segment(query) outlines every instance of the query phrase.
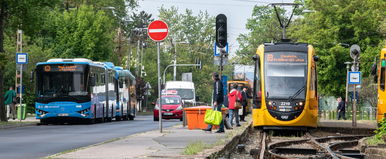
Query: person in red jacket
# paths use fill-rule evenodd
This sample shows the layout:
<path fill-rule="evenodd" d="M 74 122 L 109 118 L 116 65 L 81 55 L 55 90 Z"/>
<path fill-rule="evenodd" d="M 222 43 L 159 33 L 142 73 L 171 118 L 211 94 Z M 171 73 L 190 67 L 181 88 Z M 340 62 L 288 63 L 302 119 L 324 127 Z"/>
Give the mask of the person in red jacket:
<path fill-rule="evenodd" d="M 238 114 L 239 109 L 235 108 L 236 103 L 236 99 L 237 100 L 241 101 L 242 97 L 241 93 L 237 90 L 238 85 L 233 83 L 232 88 L 228 95 L 228 99 L 229 103 L 228 107 L 229 111 L 229 121 L 233 127 L 233 118 L 235 118 L 236 122 L 236 126 L 240 126 L 239 121 L 239 112 Z"/>

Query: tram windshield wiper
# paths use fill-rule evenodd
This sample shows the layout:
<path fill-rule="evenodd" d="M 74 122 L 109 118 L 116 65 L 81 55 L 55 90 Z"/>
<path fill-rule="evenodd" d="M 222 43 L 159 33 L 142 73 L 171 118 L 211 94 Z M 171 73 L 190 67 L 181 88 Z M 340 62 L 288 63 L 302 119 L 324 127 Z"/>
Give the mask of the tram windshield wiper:
<path fill-rule="evenodd" d="M 288 100 L 291 101 L 296 97 L 305 89 L 305 85 L 303 85 L 300 89 L 295 92 L 292 96 L 289 96 Z"/>

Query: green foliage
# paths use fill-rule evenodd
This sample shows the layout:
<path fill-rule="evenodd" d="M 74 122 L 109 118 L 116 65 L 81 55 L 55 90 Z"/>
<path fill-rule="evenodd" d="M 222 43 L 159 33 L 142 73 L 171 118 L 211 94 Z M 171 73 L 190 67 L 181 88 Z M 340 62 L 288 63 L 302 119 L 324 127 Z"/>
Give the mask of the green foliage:
<path fill-rule="evenodd" d="M 85 6 L 81 5 L 79 9 L 72 11 L 66 11 L 63 13 L 53 12 L 50 16 L 53 20 L 51 33 L 52 31 L 55 37 L 52 55 L 54 57 L 67 57 L 65 58 L 81 57 L 88 58 L 94 60 L 104 60 L 108 59 L 112 53 L 113 47 L 112 49 L 113 43 L 112 38 L 114 32 L 111 32 L 112 28 L 112 21 L 107 17 L 103 11 L 95 11 L 93 7 L 89 6 Z"/>
<path fill-rule="evenodd" d="M 237 39 L 239 41 L 240 47 L 236 54 L 237 54 L 236 61 L 243 64 L 251 64 L 252 62 L 251 57 L 255 54 L 257 49 L 259 45 L 263 44 L 264 42 L 279 41 L 282 37 L 281 33 L 282 33 L 279 22 L 278 21 L 274 9 L 267 6 L 258 6 L 256 5 L 253 10 L 252 17 L 247 20 L 246 28 L 251 31 L 245 34 L 241 34 Z M 282 12 L 284 10 L 279 10 Z"/>
<path fill-rule="evenodd" d="M 346 66 L 343 62 L 351 61 L 348 48 L 344 48 L 339 45 L 342 43 L 346 43 L 350 45 L 357 44 L 361 47 L 360 69 L 363 73 L 364 78 L 368 76 L 372 64 L 377 56 L 382 45 L 382 41 L 384 37 L 380 31 L 381 23 L 386 15 L 383 9 L 386 5 L 385 1 L 379 0 L 361 1 L 363 0 L 343 1 L 315 0 L 308 0 L 305 4 L 307 8 L 315 12 L 304 14 L 304 18 L 300 18 L 295 21 L 289 30 L 290 37 L 300 42 L 306 42 L 315 46 L 316 52 L 321 59 L 318 63 L 318 76 L 319 87 L 322 94 L 327 95 L 341 96 L 345 91 Z"/>
<path fill-rule="evenodd" d="M 178 8 L 173 7 L 169 9 L 163 8 L 160 9 L 160 19 L 164 20 L 169 25 L 169 37 L 161 44 L 161 74 L 168 64 L 172 64 L 174 53 L 177 55 L 177 64 L 190 64 L 195 63 L 195 59 L 198 58 L 202 61 L 203 66 L 202 70 L 198 70 L 192 67 L 177 67 L 177 80 L 181 80 L 181 74 L 185 72 L 193 72 L 193 81 L 196 87 L 196 94 L 200 97 L 200 101 L 208 103 L 211 101 L 212 84 L 211 77 L 211 72 L 217 69 L 213 65 L 213 58 L 212 54 L 213 50 L 212 46 L 214 39 L 214 17 L 209 16 L 207 12 L 200 12 L 195 16 L 191 10 L 186 10 L 182 13 L 178 13 Z M 149 41 L 144 57 L 143 62 L 145 65 L 145 70 L 148 76 L 145 77 L 145 81 L 149 81 L 154 90 L 153 94 L 157 95 L 157 60 L 155 43 Z M 169 68 L 166 74 L 166 81 L 169 81 L 173 79 L 172 68 Z M 154 101 L 157 96 L 149 97 L 150 101 Z"/>
<path fill-rule="evenodd" d="M 183 154 L 186 155 L 195 155 L 199 152 L 203 151 L 205 149 L 210 147 L 211 146 L 204 143 L 201 141 L 197 141 L 192 143 L 191 143 L 185 147 Z"/>
<path fill-rule="evenodd" d="M 376 136 L 375 134 L 375 138 L 380 139 L 382 139 L 382 136 L 386 135 L 386 118 L 382 118 L 384 119 L 378 124 L 380 125 L 376 131 L 375 129 Z"/>

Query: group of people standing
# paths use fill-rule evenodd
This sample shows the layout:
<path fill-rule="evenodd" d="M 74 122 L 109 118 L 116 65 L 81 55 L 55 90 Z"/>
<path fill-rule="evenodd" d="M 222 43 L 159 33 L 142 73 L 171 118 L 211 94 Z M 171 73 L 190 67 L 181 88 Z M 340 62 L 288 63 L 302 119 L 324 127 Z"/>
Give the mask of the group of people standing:
<path fill-rule="evenodd" d="M 237 84 L 233 84 L 231 88 L 231 89 L 227 95 L 224 95 L 223 89 L 223 85 L 218 73 L 214 72 L 212 75 L 212 80 L 214 80 L 213 89 L 213 109 L 221 112 L 221 108 L 224 104 L 228 109 L 228 120 L 224 120 L 224 117 L 220 124 L 220 127 L 216 133 L 223 133 L 225 132 L 224 127 L 224 122 L 230 121 L 229 122 L 231 128 L 234 125 L 233 120 L 235 120 L 236 126 L 241 126 L 239 121 L 245 121 L 247 102 L 248 104 L 247 99 L 250 98 L 247 92 L 247 87 L 242 88 L 242 92 L 238 90 L 238 86 Z M 205 129 L 202 130 L 206 131 L 211 131 L 212 127 L 212 125 L 207 125 L 209 126 Z M 238 111 L 242 111 L 242 115 L 240 116 Z"/>

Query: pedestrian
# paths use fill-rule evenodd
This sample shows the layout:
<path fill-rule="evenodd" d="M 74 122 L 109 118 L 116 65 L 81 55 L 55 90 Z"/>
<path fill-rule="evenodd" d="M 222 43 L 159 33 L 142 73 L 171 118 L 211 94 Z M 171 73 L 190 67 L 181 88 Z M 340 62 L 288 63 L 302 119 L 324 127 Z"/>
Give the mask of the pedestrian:
<path fill-rule="evenodd" d="M 16 101 L 16 92 L 14 91 L 14 87 L 13 86 L 9 87 L 9 90 L 5 93 L 4 98 L 4 104 L 6 105 L 7 111 L 7 118 L 9 119 L 12 114 L 13 121 L 14 119 L 15 121 L 16 116 L 16 112 L 14 111 L 16 111 L 15 107 Z"/>
<path fill-rule="evenodd" d="M 240 121 L 244 121 L 245 123 L 245 118 L 247 114 L 246 110 L 248 103 L 248 99 L 250 99 L 251 98 L 247 92 L 248 88 L 247 87 L 243 87 L 243 89 L 241 93 L 242 95 L 242 115 L 240 117 Z"/>
<path fill-rule="evenodd" d="M 218 73 L 216 72 L 215 71 L 212 75 L 212 80 L 214 81 L 213 86 L 213 110 L 220 111 L 221 113 L 221 108 L 223 104 L 224 99 L 223 86 L 222 81 L 221 81 Z M 220 127 L 218 131 L 215 132 L 217 133 L 224 133 L 224 120 L 222 120 L 220 124 Z M 209 126 L 205 129 L 202 130 L 206 131 L 211 131 L 212 127 L 212 125 L 208 125 Z"/>
<path fill-rule="evenodd" d="M 229 115 L 228 111 L 226 111 L 224 119 L 224 125 L 226 129 L 233 129 L 229 121 Z M 228 96 L 226 93 L 224 96 L 224 100 L 223 105 L 228 108 L 229 107 Z"/>
<path fill-rule="evenodd" d="M 345 103 L 340 96 L 338 99 L 338 105 L 337 109 L 338 113 L 338 121 L 340 118 L 344 118 L 342 119 L 346 120 L 345 113 Z"/>
<path fill-rule="evenodd" d="M 235 117 L 236 126 L 241 126 L 239 122 L 239 108 L 236 107 L 236 104 L 237 100 L 241 100 L 242 97 L 240 92 L 237 89 L 238 85 L 233 83 L 232 88 L 228 95 L 229 105 L 229 121 L 233 127 L 233 120 Z"/>

